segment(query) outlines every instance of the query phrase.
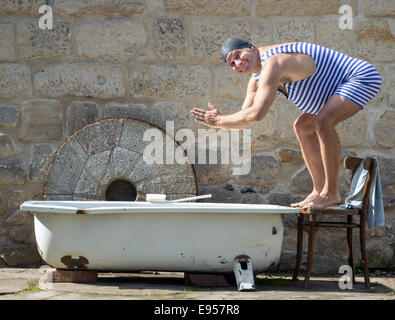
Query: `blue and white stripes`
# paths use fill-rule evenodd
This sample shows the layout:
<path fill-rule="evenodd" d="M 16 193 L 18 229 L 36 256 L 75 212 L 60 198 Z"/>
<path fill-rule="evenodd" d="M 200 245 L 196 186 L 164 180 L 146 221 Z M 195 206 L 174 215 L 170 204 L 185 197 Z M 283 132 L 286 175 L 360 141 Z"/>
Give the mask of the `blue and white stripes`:
<path fill-rule="evenodd" d="M 362 108 L 370 100 L 378 93 L 381 85 L 381 79 L 380 75 L 374 66 L 367 62 L 341 53 L 316 44 L 302 42 L 298 42 L 273 48 L 263 53 L 261 57 L 262 63 L 270 57 L 279 53 L 301 53 L 306 54 L 312 57 L 316 64 L 316 70 L 313 75 L 303 80 L 282 84 L 288 93 L 288 99 L 294 102 L 297 107 L 304 112 L 316 115 L 332 95 L 337 94 L 345 97 Z M 259 81 L 259 75 L 254 75 L 255 79 Z"/>

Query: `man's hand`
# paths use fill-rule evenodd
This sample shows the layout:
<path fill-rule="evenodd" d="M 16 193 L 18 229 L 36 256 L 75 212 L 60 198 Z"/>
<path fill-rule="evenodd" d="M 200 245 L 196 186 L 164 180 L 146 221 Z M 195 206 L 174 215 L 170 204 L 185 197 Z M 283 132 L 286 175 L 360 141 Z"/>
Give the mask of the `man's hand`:
<path fill-rule="evenodd" d="M 209 109 L 211 110 L 206 110 L 197 108 L 193 108 L 190 112 L 193 117 L 194 117 L 196 122 L 212 127 L 220 128 L 219 123 L 219 121 L 222 115 L 211 103 L 208 103 Z"/>

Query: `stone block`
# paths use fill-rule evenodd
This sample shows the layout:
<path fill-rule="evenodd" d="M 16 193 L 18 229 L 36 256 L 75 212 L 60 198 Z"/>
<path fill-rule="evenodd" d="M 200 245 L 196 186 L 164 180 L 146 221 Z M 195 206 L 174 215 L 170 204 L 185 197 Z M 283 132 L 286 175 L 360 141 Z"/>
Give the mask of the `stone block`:
<path fill-rule="evenodd" d="M 246 184 L 254 186 L 262 186 L 271 185 L 275 184 L 279 176 L 280 172 L 280 167 L 278 162 L 275 158 L 270 155 L 260 154 L 251 156 L 251 168 L 250 173 L 246 175 L 232 176 L 236 182 L 242 184 Z"/>
<path fill-rule="evenodd" d="M 191 34 L 190 57 L 193 60 L 197 60 L 206 63 L 216 63 L 223 62 L 220 53 L 222 44 L 228 37 L 227 26 L 224 22 L 209 18 L 196 18 L 191 21 Z"/>
<path fill-rule="evenodd" d="M 305 0 L 264 0 L 258 2 L 256 9 L 256 16 L 263 18 L 267 18 L 275 16 L 284 16 L 288 17 L 301 16 L 318 16 L 334 14 L 338 14 L 339 7 L 344 4 L 341 0 L 324 1 L 318 0 L 309 0 L 307 4 Z M 358 2 L 354 0 L 355 1 L 350 1 L 350 5 L 356 10 Z"/>
<path fill-rule="evenodd" d="M 14 38 L 14 31 L 15 27 L 14 23 L 1 23 L 0 26 L 0 61 L 14 61 L 15 59 Z"/>
<path fill-rule="evenodd" d="M 18 140 L 24 142 L 40 142 L 57 141 L 62 138 L 63 134 L 62 120 L 63 116 L 61 103 L 55 100 L 45 99 L 31 99 L 33 100 L 28 100 L 22 103 L 21 113 L 22 115 L 22 121 L 21 132 Z"/>
<path fill-rule="evenodd" d="M 40 0 L 0 0 L 0 16 L 5 15 L 29 15 L 34 16 L 39 14 L 38 11 L 40 6 L 46 3 Z"/>
<path fill-rule="evenodd" d="M 242 102 L 245 97 L 245 92 L 250 75 L 243 74 L 239 74 L 235 72 L 225 64 L 221 64 L 214 67 L 214 78 L 213 93 L 213 97 L 219 99 L 234 99 Z"/>
<path fill-rule="evenodd" d="M 45 270 L 43 282 L 48 283 L 93 283 L 97 281 L 97 271 L 89 270 L 60 270 L 53 268 Z"/>
<path fill-rule="evenodd" d="M 0 185 L 3 184 L 7 185 L 12 184 L 24 184 L 26 180 L 26 164 L 24 159 L 20 158 L 12 158 L 14 159 L 0 160 Z"/>
<path fill-rule="evenodd" d="M 40 263 L 41 259 L 37 250 L 36 244 L 19 244 L 18 246 L 6 247 L 1 248 L 0 254 L 0 258 L 2 258 L 8 267 L 9 266 L 34 265 Z"/>
<path fill-rule="evenodd" d="M 275 22 L 273 25 L 274 30 L 273 39 L 274 43 L 296 42 L 299 41 L 310 42 L 315 43 L 315 24 L 309 21 L 294 19 L 288 19 L 290 20 L 279 22 Z"/>
<path fill-rule="evenodd" d="M 383 0 L 379 1 L 371 0 L 364 0 L 362 3 L 362 7 L 363 15 L 367 17 L 395 17 L 395 2 L 391 0 Z"/>
<path fill-rule="evenodd" d="M 289 189 L 297 193 L 299 193 L 310 192 L 313 188 L 312 180 L 308 171 L 305 167 L 304 168 L 295 173 L 287 184 Z"/>
<path fill-rule="evenodd" d="M 251 9 L 251 0 L 219 0 L 215 1 L 205 0 L 201 1 L 187 0 L 182 1 L 176 0 L 166 0 L 166 8 L 169 13 L 172 14 L 184 16 L 184 15 L 203 16 L 213 16 L 236 17 L 245 17 L 250 15 Z"/>
<path fill-rule="evenodd" d="M 395 59 L 395 38 L 391 31 L 388 21 L 382 20 L 378 20 L 376 21 L 363 21 L 355 24 L 354 31 L 356 34 L 356 44 L 358 56 L 369 61 L 380 62 L 393 62 Z"/>
<path fill-rule="evenodd" d="M 384 148 L 394 148 L 395 144 L 395 138 L 393 134 L 393 130 L 395 118 L 395 110 L 390 109 L 387 110 L 378 118 L 374 128 L 374 135 L 376 144 Z"/>
<path fill-rule="evenodd" d="M 258 47 L 272 44 L 274 40 L 273 33 L 274 33 L 273 24 L 269 23 L 251 22 L 245 20 L 243 21 L 232 21 L 228 23 L 229 35 L 231 36 L 238 37 L 244 39 L 249 42 Z M 220 53 L 218 50 L 218 57 Z"/>
<path fill-rule="evenodd" d="M 339 23 L 338 19 L 333 21 L 321 21 L 316 25 L 317 31 L 317 39 L 316 43 L 323 46 L 343 53 L 352 56 L 356 56 L 356 46 L 355 42 L 356 38 L 356 34 L 353 29 L 343 29 L 339 28 Z"/>
<path fill-rule="evenodd" d="M 93 0 L 88 1 L 72 0 L 68 0 L 66 1 L 61 1 L 57 2 L 54 8 L 54 15 L 76 17 L 118 17 L 138 15 L 144 14 L 146 11 L 146 0 Z"/>
<path fill-rule="evenodd" d="M 395 194 L 395 159 L 378 157 L 378 162 L 380 173 L 382 188 L 383 194 L 385 195 L 389 195 L 394 196 Z"/>
<path fill-rule="evenodd" d="M 49 164 L 55 150 L 50 144 L 35 144 L 31 147 L 29 164 L 28 171 L 28 179 L 35 182 L 42 182 L 44 178 L 46 170 Z"/>
<path fill-rule="evenodd" d="M 342 147 L 347 147 L 365 145 L 367 141 L 367 116 L 366 111 L 361 111 L 355 115 L 341 122 L 336 126 L 336 130 L 338 134 Z"/>
<path fill-rule="evenodd" d="M 279 140 L 279 133 L 282 131 L 281 126 L 278 121 L 279 116 L 276 104 L 273 104 L 263 120 L 254 125 L 250 127 L 251 131 L 252 147 L 254 149 L 272 147 L 277 144 L 278 144 Z"/>
<path fill-rule="evenodd" d="M 281 104 L 277 107 L 279 114 L 279 118 L 278 125 L 281 129 L 280 136 L 280 143 L 284 143 L 289 144 L 293 146 L 299 146 L 299 144 L 294 131 L 293 126 L 295 121 L 302 112 L 290 101 L 286 101 L 285 103 Z"/>
<path fill-rule="evenodd" d="M 302 154 L 300 150 L 296 150 L 284 147 L 282 147 L 278 149 L 278 155 L 281 162 L 282 163 L 303 163 L 304 160 L 303 159 Z"/>
<path fill-rule="evenodd" d="M 66 123 L 69 136 L 70 135 L 89 124 L 90 124 L 96 121 L 98 117 L 98 106 L 95 102 L 91 101 L 73 101 L 69 106 L 67 110 Z"/>
<path fill-rule="evenodd" d="M 5 158 L 13 156 L 15 154 L 15 150 L 12 138 L 8 135 L 0 132 L 0 158 Z"/>
<path fill-rule="evenodd" d="M 49 65 L 42 68 L 39 72 L 35 74 L 33 80 L 36 94 L 51 97 L 62 97 L 66 96 L 104 99 L 108 99 L 116 97 L 123 97 L 125 93 L 125 89 L 123 81 L 123 73 L 120 67 L 115 65 L 92 63 L 61 63 L 54 65 Z"/>
<path fill-rule="evenodd" d="M 206 97 L 208 93 L 209 82 L 210 76 L 209 71 L 205 66 L 184 65 L 143 64 L 139 65 L 132 65 L 129 74 L 128 93 L 134 97 L 138 98 L 143 97 L 168 98 L 180 99 L 197 98 L 202 98 Z"/>
<path fill-rule="evenodd" d="M 18 123 L 20 116 L 20 111 L 18 107 L 2 105 L 0 105 L 0 128 L 15 128 L 18 124 Z"/>
<path fill-rule="evenodd" d="M 173 61 L 181 58 L 185 58 L 186 48 L 187 44 L 186 42 L 184 18 L 164 18 L 160 17 L 154 21 L 154 29 L 152 45 L 153 44 L 152 52 L 154 60 L 169 60 Z"/>
<path fill-rule="evenodd" d="M 28 98 L 32 96 L 32 88 L 31 73 L 30 68 L 27 64 L 13 63 L 0 63 L 0 98 Z"/>
<path fill-rule="evenodd" d="M 104 106 L 103 115 L 103 119 L 112 118 L 119 118 L 123 117 L 128 118 L 134 118 L 140 120 L 146 121 L 150 121 L 150 117 L 151 111 L 145 104 L 133 103 L 109 102 Z"/>
<path fill-rule="evenodd" d="M 15 226 L 11 227 L 8 233 L 10 239 L 15 242 L 18 243 L 22 243 L 27 241 L 25 240 L 28 240 L 33 230 L 32 226 Z"/>
<path fill-rule="evenodd" d="M 30 213 L 23 211 L 19 211 L 21 210 L 17 209 L 9 216 L 5 219 L 5 222 L 10 225 L 14 226 L 21 225 L 29 225 L 33 223 L 33 217 Z"/>
<path fill-rule="evenodd" d="M 106 20 L 83 23 L 75 29 L 75 43 L 78 55 L 81 57 L 89 59 L 115 61 L 125 61 L 135 56 L 137 52 L 146 46 L 147 38 L 144 25 L 139 19 L 123 19 L 121 20 Z"/>
<path fill-rule="evenodd" d="M 42 58 L 50 58 L 65 55 L 69 55 L 71 34 L 71 26 L 69 22 L 54 18 L 53 25 L 53 29 L 49 29 L 43 30 L 39 28 L 37 19 L 21 20 L 17 22 L 16 29 L 17 30 L 16 34 L 18 53 L 20 57 L 25 60 L 30 60 Z"/>
<path fill-rule="evenodd" d="M 166 121 L 171 121 L 174 126 L 174 133 L 168 132 L 170 134 L 177 134 L 178 130 L 187 128 L 195 131 L 194 121 L 189 113 L 192 108 L 192 105 L 187 103 L 168 101 L 160 101 L 155 103 L 154 103 L 150 109 L 150 113 L 149 122 L 156 125 L 162 129 L 162 130 L 166 130 Z M 170 130 L 168 127 L 168 131 Z"/>

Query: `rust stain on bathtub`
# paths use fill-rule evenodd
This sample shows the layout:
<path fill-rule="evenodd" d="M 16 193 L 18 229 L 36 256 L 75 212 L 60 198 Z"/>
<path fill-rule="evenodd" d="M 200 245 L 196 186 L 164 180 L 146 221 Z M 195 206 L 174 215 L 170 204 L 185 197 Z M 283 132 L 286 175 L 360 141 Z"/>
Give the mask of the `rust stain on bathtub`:
<path fill-rule="evenodd" d="M 253 248 L 264 247 L 265 246 L 264 243 L 256 243 L 253 247 Z"/>
<path fill-rule="evenodd" d="M 87 266 L 89 263 L 88 259 L 80 255 L 78 259 L 73 259 L 71 255 L 67 255 L 62 257 L 61 260 L 62 263 L 68 267 L 66 268 L 73 269 L 87 269 Z"/>

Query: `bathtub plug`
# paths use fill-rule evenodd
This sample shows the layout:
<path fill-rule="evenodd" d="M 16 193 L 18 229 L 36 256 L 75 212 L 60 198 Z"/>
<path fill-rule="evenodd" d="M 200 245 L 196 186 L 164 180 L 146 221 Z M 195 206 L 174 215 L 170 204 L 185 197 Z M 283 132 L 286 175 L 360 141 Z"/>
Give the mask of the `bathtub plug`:
<path fill-rule="evenodd" d="M 237 286 L 239 291 L 246 291 L 255 290 L 255 287 L 254 278 L 251 260 L 247 255 L 241 255 L 237 257 L 234 259 L 233 270 L 235 275 Z"/>

